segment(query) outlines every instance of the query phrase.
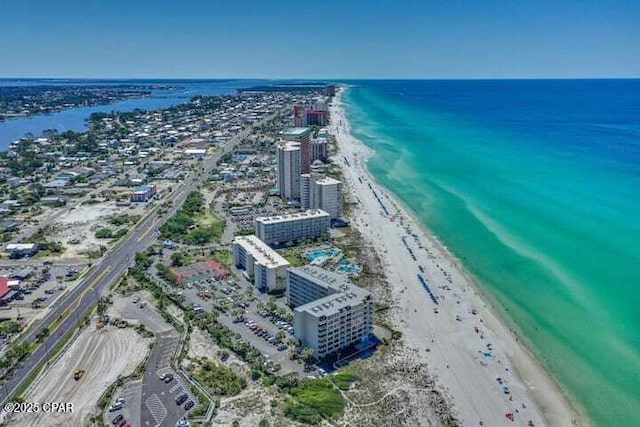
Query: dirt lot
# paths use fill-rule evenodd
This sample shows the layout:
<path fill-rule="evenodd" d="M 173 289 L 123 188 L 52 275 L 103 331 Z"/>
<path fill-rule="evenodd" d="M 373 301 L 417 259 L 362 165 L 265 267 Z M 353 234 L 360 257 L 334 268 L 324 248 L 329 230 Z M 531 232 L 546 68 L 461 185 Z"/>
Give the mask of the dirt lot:
<path fill-rule="evenodd" d="M 116 206 L 115 202 L 106 202 L 90 205 L 84 204 L 74 209 L 54 223 L 54 229 L 57 231 L 53 240 L 62 242 L 66 249 L 62 256 L 64 258 L 74 258 L 86 256 L 87 252 L 99 250 L 99 246 L 108 246 L 110 239 L 99 239 L 95 237 L 95 232 L 100 229 L 106 227 L 113 229 L 117 228 L 107 224 L 107 218 L 113 215 L 120 214 L 140 215 L 143 214 L 144 205 L 142 204 L 134 209 Z"/>
<path fill-rule="evenodd" d="M 87 425 L 88 420 L 95 411 L 97 403 L 101 395 L 118 377 L 130 374 L 143 359 L 148 350 L 148 341 L 132 330 L 109 327 L 97 331 L 92 325 L 85 329 L 61 358 L 46 372 L 38 377 L 27 394 L 25 401 L 34 402 L 72 402 L 74 407 L 73 414 L 28 414 L 15 418 L 12 425 L 21 426 L 58 426 L 62 425 L 73 426 Z M 79 369 L 87 371 L 79 381 L 73 380 L 73 372 Z"/>

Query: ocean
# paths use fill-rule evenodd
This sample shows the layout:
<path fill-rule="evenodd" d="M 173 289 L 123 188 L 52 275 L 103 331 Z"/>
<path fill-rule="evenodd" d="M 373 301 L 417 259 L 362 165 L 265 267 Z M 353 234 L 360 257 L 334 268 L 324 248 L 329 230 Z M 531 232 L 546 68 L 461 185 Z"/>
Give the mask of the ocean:
<path fill-rule="evenodd" d="M 344 99 L 347 115 L 356 136 L 376 152 L 367 165 L 378 181 L 392 192 L 460 259 L 484 292 L 509 323 L 517 328 L 531 349 L 569 395 L 597 426 L 631 426 L 640 423 L 640 202 L 640 80 L 378 81 L 352 81 Z"/>

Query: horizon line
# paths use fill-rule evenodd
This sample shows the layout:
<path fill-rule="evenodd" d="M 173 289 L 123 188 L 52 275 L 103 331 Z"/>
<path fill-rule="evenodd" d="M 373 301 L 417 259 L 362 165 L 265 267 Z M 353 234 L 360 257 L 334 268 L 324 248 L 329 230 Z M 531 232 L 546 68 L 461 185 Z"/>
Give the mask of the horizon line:
<path fill-rule="evenodd" d="M 143 81 L 148 80 L 185 81 L 201 81 L 232 80 L 236 81 L 247 80 L 274 81 L 295 81 L 299 80 L 318 81 L 364 81 L 371 80 L 404 81 L 493 81 L 516 80 L 636 80 L 640 79 L 640 75 L 636 76 L 619 76 L 597 77 L 368 77 L 364 78 L 316 77 L 280 77 L 276 78 L 262 77 L 50 77 L 30 77 L 0 76 L 0 81 L 5 80 L 85 80 L 89 81 L 94 80 L 128 81 L 137 80 Z"/>

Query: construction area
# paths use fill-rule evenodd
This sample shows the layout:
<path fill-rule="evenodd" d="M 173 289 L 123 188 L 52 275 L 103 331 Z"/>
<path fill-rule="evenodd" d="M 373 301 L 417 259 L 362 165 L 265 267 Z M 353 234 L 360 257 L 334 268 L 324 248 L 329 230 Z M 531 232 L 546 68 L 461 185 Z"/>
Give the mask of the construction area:
<path fill-rule="evenodd" d="M 48 237 L 54 241 L 60 241 L 66 249 L 59 258 L 79 258 L 86 257 L 92 253 L 99 253 L 102 246 L 107 246 L 110 239 L 97 237 L 95 233 L 102 229 L 112 229 L 115 233 L 119 228 L 128 229 L 127 225 L 116 227 L 109 223 L 109 219 L 115 216 L 124 214 L 140 216 L 144 214 L 145 205 L 136 206 L 133 210 L 119 206 L 114 201 L 97 204 L 85 204 L 81 205 L 62 216 L 48 229 L 54 233 Z"/>
<path fill-rule="evenodd" d="M 63 354 L 52 366 L 39 375 L 25 395 L 25 402 L 73 402 L 73 413 L 34 413 L 17 415 L 12 420 L 12 425 L 34 427 L 67 425 L 72 426 L 88 425 L 91 417 L 99 412 L 97 406 L 101 396 L 118 378 L 132 374 L 135 369 L 144 359 L 149 349 L 149 340 L 143 338 L 132 329 L 121 329 L 109 326 L 98 329 L 91 325 L 84 330 Z"/>

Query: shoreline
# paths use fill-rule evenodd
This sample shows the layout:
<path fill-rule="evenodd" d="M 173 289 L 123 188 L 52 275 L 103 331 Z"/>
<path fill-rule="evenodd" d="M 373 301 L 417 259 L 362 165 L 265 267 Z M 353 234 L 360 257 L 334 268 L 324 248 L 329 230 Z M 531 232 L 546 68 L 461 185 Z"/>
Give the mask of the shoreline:
<path fill-rule="evenodd" d="M 375 247 L 384 263 L 393 298 L 392 318 L 403 333 L 404 344 L 433 369 L 463 424 L 484 425 L 511 424 L 506 414 L 513 415 L 516 425 L 526 425 L 531 422 L 535 425 L 590 425 L 584 411 L 561 388 L 553 376 L 532 353 L 515 326 L 492 298 L 485 295 L 481 286 L 439 239 L 415 217 L 412 211 L 375 180 L 365 164 L 374 151 L 353 136 L 342 103 L 345 88 L 341 86 L 330 108 L 332 119 L 329 132 L 336 137 L 340 165 L 346 178 L 350 198 L 357 202 L 359 214 L 354 215 L 354 224 Z M 421 273 L 442 303 L 432 308 L 423 289 L 407 270 L 402 271 L 396 266 L 415 262 L 416 273 Z M 478 346 L 478 334 L 489 346 L 489 351 L 476 350 L 481 354 L 491 353 L 489 359 L 478 357 L 473 348 Z M 409 246 L 417 257 L 412 260 L 407 251 Z M 395 238 L 404 242 L 398 246 L 391 241 Z M 502 384 L 508 384 L 509 394 L 505 394 Z M 445 342 L 435 352 L 436 342 Z M 380 204 L 384 204 L 388 215 L 383 212 Z M 379 201 L 372 192 L 374 188 L 379 197 Z M 457 300 L 455 305 L 448 303 L 453 299 Z M 466 315 L 460 308 L 466 306 Z M 375 223 L 379 231 L 372 230 Z M 358 182 L 363 188 L 358 192 Z M 464 378 L 463 382 L 459 381 L 458 375 Z M 401 237 L 404 230 L 409 233 Z"/>

